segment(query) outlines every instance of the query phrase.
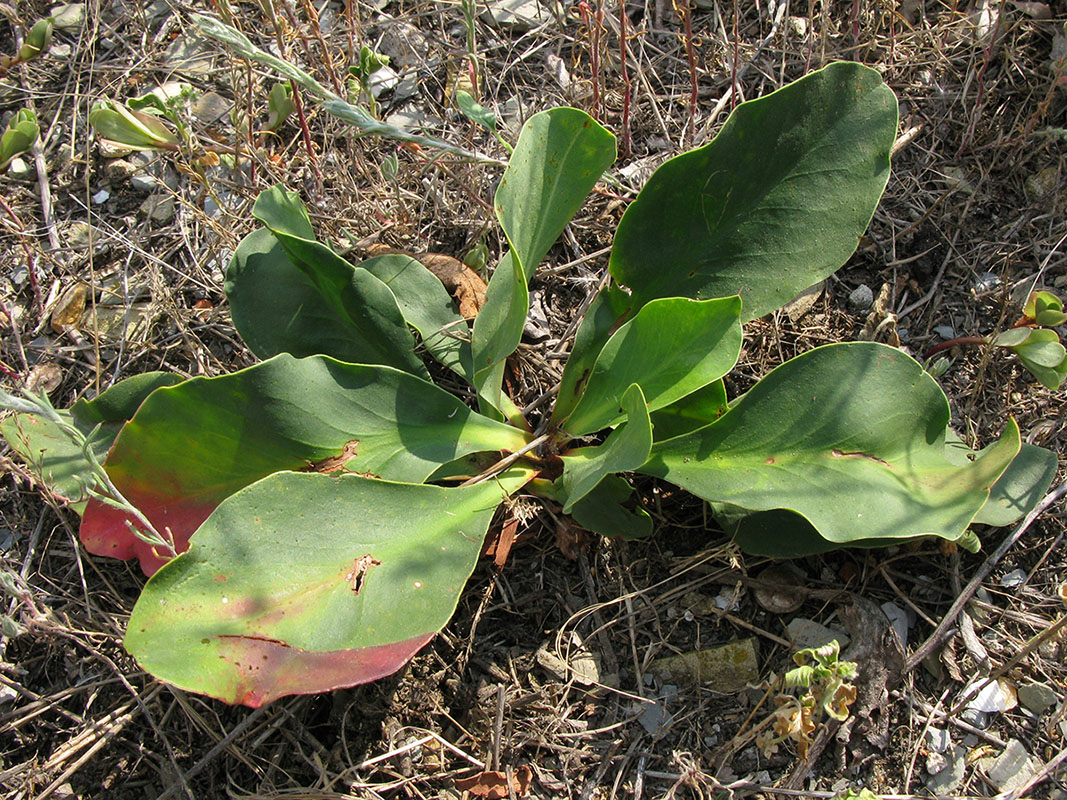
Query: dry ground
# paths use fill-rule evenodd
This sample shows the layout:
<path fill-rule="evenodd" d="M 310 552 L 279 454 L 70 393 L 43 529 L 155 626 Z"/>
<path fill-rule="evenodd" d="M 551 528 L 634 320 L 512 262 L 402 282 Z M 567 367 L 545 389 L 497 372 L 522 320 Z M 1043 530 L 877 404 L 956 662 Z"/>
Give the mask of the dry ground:
<path fill-rule="evenodd" d="M 806 591 L 801 610 L 778 616 L 757 605 L 752 588 L 765 563 L 739 555 L 706 524 L 702 505 L 646 481 L 659 533 L 644 543 L 593 542 L 570 560 L 556 546 L 552 513 L 540 507 L 503 572 L 479 565 L 451 625 L 398 676 L 328 695 L 285 699 L 253 712 L 161 687 L 121 649 L 122 628 L 144 578 L 129 565 L 88 556 L 76 544 L 77 515 L 50 502 L 7 460 L 0 493 L 0 558 L 27 588 L 5 608 L 22 632 L 0 640 L 0 785 L 11 798 L 458 797 L 453 781 L 486 765 L 534 768 L 532 794 L 542 797 L 726 797 L 729 791 L 826 798 L 858 785 L 889 795 L 928 794 L 926 725 L 949 730 L 969 759 L 957 795 L 994 796 L 977 760 L 1018 739 L 1043 770 L 1031 797 L 1064 795 L 1066 647 L 1050 628 L 1064 613 L 1058 592 L 1066 580 L 1063 505 L 1054 505 L 1001 554 L 996 550 L 1010 530 L 981 530 L 985 550 L 975 555 L 923 547 L 839 552 L 795 563 Z M 58 405 L 94 393 L 121 377 L 153 368 L 210 376 L 252 363 L 230 322 L 219 271 L 250 223 L 249 205 L 258 190 L 280 180 L 303 193 L 324 239 L 462 254 L 484 234 L 493 255 L 501 246 L 487 206 L 499 170 L 450 160 L 438 167 L 388 141 L 355 138 L 311 102 L 306 107 L 314 163 L 297 124 L 255 144 L 254 174 L 209 168 L 209 193 L 174 160 L 145 168 L 165 180 L 150 196 L 177 204 L 151 216 L 130 176 L 101 153 L 85 128 L 88 108 L 99 97 L 127 98 L 180 78 L 226 102 L 193 126 L 200 142 L 243 146 L 228 107 L 263 125 L 271 76 L 212 47 L 207 68 L 174 72 L 173 49 L 192 36 L 187 15 L 192 5 L 159 0 L 152 5 L 90 2 L 85 24 L 56 34 L 60 51 L 0 79 L 0 111 L 35 106 L 45 143 L 29 177 L 1 177 L 0 353 L 5 371 L 49 386 Z M 901 99 L 901 140 L 888 190 L 860 251 L 796 321 L 782 314 L 750 324 L 735 391 L 793 354 L 824 342 L 856 339 L 868 321 L 847 299 L 861 283 L 886 296 L 874 336 L 919 354 L 946 335 L 987 332 L 1018 311 L 1016 296 L 1036 283 L 1067 293 L 1064 211 L 1067 197 L 1063 140 L 1047 129 L 1067 127 L 1067 105 L 1054 59 L 1063 52 L 1064 3 L 874 2 L 704 3 L 686 20 L 665 0 L 627 2 L 632 144 L 615 165 L 636 186 L 657 162 L 713 135 L 736 99 L 757 97 L 833 59 L 851 58 L 878 68 Z M 584 107 L 618 133 L 624 122 L 616 3 L 550 7 L 535 28 L 503 28 L 478 18 L 469 40 L 460 4 L 401 0 L 343 5 L 302 1 L 278 4 L 284 52 L 329 82 L 323 44 L 339 71 L 362 42 L 391 53 L 406 88 L 381 95 L 382 113 L 425 114 L 428 133 L 499 156 L 500 146 L 447 106 L 446 97 L 473 44 L 484 76 L 481 102 L 518 118 L 559 103 Z M 761 678 L 789 665 L 785 622 L 801 615 L 859 633 L 863 717 L 819 734 L 806 760 L 788 743 L 768 757 L 746 735 L 770 713 L 758 691 L 718 692 L 715 684 L 681 688 L 660 705 L 667 715 L 649 730 L 638 717 L 663 690 L 647 669 L 655 657 L 754 636 Z M 1013 415 L 1030 441 L 1061 452 L 1065 441 L 1063 393 L 1046 392 L 1005 356 L 962 352 L 942 379 L 961 432 L 982 445 Z M 522 406 L 551 383 L 537 368 L 604 269 L 610 236 L 630 193 L 598 192 L 550 255 L 550 270 L 535 283 L 553 339 L 523 348 L 512 386 Z M 1040 681 L 1057 691 L 1060 700 L 1041 716 L 1018 709 L 992 715 L 985 730 L 952 707 L 967 677 L 999 671 L 1016 686 Z M 923 666 L 904 672 L 871 629 L 873 606 L 889 601 L 913 615 L 909 649 L 912 659 L 948 614 L 951 635 Z M 48 326 L 48 310 L 79 280 L 132 311 L 128 326 L 90 322 L 61 335 Z M 12 53 L 46 2 L 0 3 L 0 53 Z M 595 656 L 603 680 L 593 686 L 546 668 L 545 647 L 576 666 L 583 646 Z M 256 3 L 233 3 L 245 31 L 266 46 L 275 32 Z M 976 576 L 977 601 L 962 613 L 951 604 Z M 401 167 L 395 183 L 384 179 L 379 165 L 394 152 Z M 1021 568 L 1026 580 L 1005 589 L 1000 578 Z M 724 613 L 710 600 L 720 593 L 737 603 Z M 35 292 L 24 268 L 32 261 L 40 284 Z"/>

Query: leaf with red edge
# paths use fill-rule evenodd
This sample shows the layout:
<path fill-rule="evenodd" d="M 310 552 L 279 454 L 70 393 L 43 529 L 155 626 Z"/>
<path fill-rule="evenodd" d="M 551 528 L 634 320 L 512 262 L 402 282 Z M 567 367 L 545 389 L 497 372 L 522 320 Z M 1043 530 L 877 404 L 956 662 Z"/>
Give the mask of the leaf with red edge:
<path fill-rule="evenodd" d="M 527 434 L 476 414 L 451 395 L 417 377 L 391 367 L 346 364 L 324 356 L 299 359 L 283 354 L 242 371 L 215 378 L 199 378 L 153 393 L 119 435 L 104 466 L 115 485 L 161 532 L 169 531 L 179 552 L 186 550 L 191 535 L 225 498 L 262 477 L 283 470 L 350 471 L 419 484 L 441 465 L 471 452 L 519 449 L 529 440 Z M 144 573 L 152 575 L 167 559 L 129 531 L 125 512 L 93 500 L 82 517 L 81 538 L 89 552 L 121 558 L 139 557 Z M 353 454 L 340 464 L 342 454 Z"/>
<path fill-rule="evenodd" d="M 198 531 L 188 552 L 169 562 L 149 580 L 132 613 L 124 645 L 145 669 L 169 683 L 231 703 L 258 706 L 283 695 L 315 693 L 372 681 L 396 671 L 447 623 L 476 561 L 496 506 L 534 474 L 523 470 L 472 487 L 454 488 L 388 482 L 349 474 L 278 473 L 247 487 L 224 501 Z"/>

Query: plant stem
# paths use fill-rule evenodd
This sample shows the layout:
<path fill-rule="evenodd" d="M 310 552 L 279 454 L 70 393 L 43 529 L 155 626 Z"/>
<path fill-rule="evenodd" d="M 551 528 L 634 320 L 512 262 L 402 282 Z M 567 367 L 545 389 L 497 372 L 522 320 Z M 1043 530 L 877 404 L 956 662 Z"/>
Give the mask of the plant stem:
<path fill-rule="evenodd" d="M 482 483 L 503 471 L 527 454 L 544 443 L 550 438 L 550 434 L 542 434 L 518 450 L 506 456 L 478 475 L 460 484 L 463 487 Z"/>
<path fill-rule="evenodd" d="M 964 337 L 959 337 L 942 342 L 929 349 L 922 357 L 922 361 L 927 361 L 935 355 L 953 347 L 973 345 L 977 346 L 989 343 L 986 337 L 978 336 L 966 336 Z"/>
<path fill-rule="evenodd" d="M 619 0 L 619 13 L 620 31 L 619 36 L 621 75 L 623 90 L 623 104 L 621 124 L 622 146 L 622 157 L 629 157 L 632 149 L 630 124 L 631 106 L 631 86 L 627 61 L 627 40 L 628 36 L 626 6 L 625 0 Z"/>

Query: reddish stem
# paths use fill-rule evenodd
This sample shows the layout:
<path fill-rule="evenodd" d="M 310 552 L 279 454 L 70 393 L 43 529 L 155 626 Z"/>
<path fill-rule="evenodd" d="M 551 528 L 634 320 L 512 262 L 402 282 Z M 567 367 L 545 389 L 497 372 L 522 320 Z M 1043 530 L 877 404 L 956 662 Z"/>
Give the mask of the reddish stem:
<path fill-rule="evenodd" d="M 625 0 L 619 0 L 620 40 L 620 51 L 621 73 L 623 88 L 623 105 L 621 125 L 622 129 L 622 157 L 629 157 L 631 152 L 631 136 L 630 125 L 631 103 L 631 88 L 627 60 L 627 19 L 625 4 Z"/>
<path fill-rule="evenodd" d="M 688 123 L 685 143 L 687 148 L 691 145 L 694 133 L 695 121 L 698 99 L 698 83 L 695 50 L 693 44 L 693 33 L 689 0 L 679 0 L 675 7 L 681 18 L 685 29 L 685 37 L 684 41 L 691 86 L 688 107 Z"/>
<path fill-rule="evenodd" d="M 939 353 L 957 346 L 980 345 L 984 345 L 989 342 L 985 337 L 979 336 L 966 336 L 964 337 L 959 337 L 942 342 L 929 349 L 923 356 L 922 360 L 927 361 L 935 355 Z"/>

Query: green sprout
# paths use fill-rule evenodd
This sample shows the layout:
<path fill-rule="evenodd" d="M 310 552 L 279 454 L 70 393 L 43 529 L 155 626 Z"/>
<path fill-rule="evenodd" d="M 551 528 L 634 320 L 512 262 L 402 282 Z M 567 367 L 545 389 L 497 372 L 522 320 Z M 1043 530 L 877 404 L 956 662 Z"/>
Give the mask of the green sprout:
<path fill-rule="evenodd" d="M 14 115 L 0 139 L 0 172 L 5 171 L 15 158 L 31 150 L 34 142 L 39 136 L 39 127 L 36 115 L 28 109 L 21 109 Z"/>

